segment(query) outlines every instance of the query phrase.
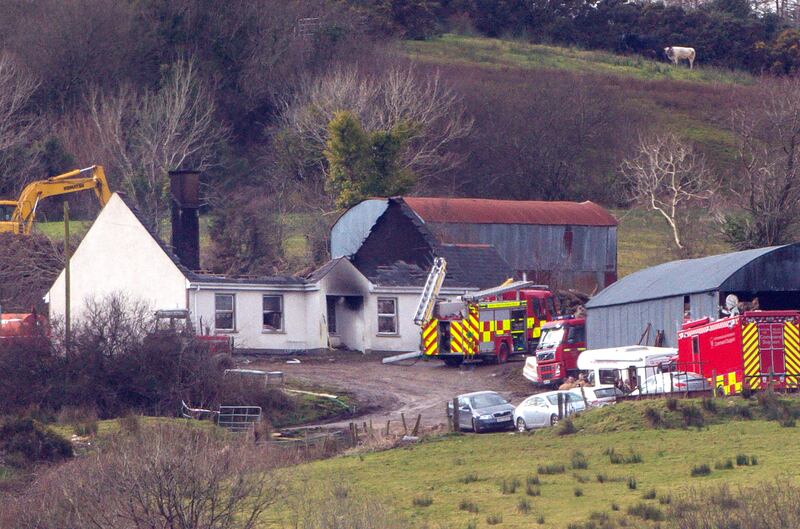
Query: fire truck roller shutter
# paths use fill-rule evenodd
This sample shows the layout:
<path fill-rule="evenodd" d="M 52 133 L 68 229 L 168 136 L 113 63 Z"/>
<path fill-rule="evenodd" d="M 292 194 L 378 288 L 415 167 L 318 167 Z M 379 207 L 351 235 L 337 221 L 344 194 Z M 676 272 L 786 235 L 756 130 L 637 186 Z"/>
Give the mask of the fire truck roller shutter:
<path fill-rule="evenodd" d="M 784 357 L 787 387 L 798 387 L 798 374 L 800 374 L 800 331 L 798 328 L 798 322 L 794 321 L 786 321 L 784 324 Z"/>
<path fill-rule="evenodd" d="M 753 322 L 749 322 L 744 327 L 742 332 L 744 373 L 745 384 L 749 384 L 750 389 L 758 389 L 760 386 L 760 357 L 757 325 Z"/>

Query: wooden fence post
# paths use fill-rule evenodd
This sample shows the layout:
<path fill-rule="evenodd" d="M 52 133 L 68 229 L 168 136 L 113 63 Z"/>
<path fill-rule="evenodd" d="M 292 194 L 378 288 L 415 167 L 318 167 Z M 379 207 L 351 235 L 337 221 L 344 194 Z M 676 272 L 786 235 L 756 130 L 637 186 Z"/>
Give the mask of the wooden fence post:
<path fill-rule="evenodd" d="M 458 432 L 460 429 L 460 411 L 458 405 L 458 398 L 453 398 L 453 412 L 452 416 L 453 432 Z"/>
<path fill-rule="evenodd" d="M 712 369 L 711 375 L 712 385 L 712 394 L 714 399 L 718 398 L 717 397 L 717 392 L 716 381 L 717 379 L 716 374 L 716 370 Z"/>
<path fill-rule="evenodd" d="M 421 412 L 417 417 L 415 425 L 412 431 L 412 436 L 416 436 L 418 435 L 421 419 Z"/>
<path fill-rule="evenodd" d="M 564 394 L 562 393 L 558 393 L 557 395 L 558 413 L 559 420 L 563 419 L 564 417 Z"/>
<path fill-rule="evenodd" d="M 386 431 L 385 435 L 388 436 L 389 436 L 390 432 L 390 420 L 387 420 L 386 429 Z"/>
<path fill-rule="evenodd" d="M 407 435 L 408 433 L 408 429 L 406 423 L 405 417 L 403 412 L 401 412 L 401 419 L 404 431 L 404 435 Z"/>

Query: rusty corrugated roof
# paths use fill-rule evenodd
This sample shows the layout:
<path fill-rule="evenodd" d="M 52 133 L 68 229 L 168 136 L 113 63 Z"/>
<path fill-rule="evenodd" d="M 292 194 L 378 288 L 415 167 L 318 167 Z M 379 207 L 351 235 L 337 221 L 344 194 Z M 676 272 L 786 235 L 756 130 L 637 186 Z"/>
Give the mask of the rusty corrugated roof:
<path fill-rule="evenodd" d="M 466 198 L 399 197 L 426 222 L 441 223 L 506 224 L 557 225 L 616 226 L 618 221 L 604 208 L 590 201 L 579 202 L 557 201 L 523 201 Z"/>

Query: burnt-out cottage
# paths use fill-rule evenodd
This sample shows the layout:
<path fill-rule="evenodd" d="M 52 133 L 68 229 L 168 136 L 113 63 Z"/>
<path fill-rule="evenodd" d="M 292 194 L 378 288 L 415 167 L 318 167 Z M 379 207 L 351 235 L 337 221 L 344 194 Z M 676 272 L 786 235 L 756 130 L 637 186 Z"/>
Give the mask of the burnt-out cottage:
<path fill-rule="evenodd" d="M 448 275 L 468 271 L 474 280 L 480 278 L 487 287 L 498 283 L 502 261 L 507 263 L 514 276 L 562 288 L 575 288 L 589 292 L 602 289 L 617 279 L 617 221 L 607 210 L 591 202 L 566 202 L 522 201 L 458 198 L 396 197 L 368 199 L 349 209 L 338 219 L 331 231 L 331 257 L 347 257 L 369 278 L 382 269 L 405 265 L 428 269 L 434 256 L 444 256 L 448 262 Z"/>

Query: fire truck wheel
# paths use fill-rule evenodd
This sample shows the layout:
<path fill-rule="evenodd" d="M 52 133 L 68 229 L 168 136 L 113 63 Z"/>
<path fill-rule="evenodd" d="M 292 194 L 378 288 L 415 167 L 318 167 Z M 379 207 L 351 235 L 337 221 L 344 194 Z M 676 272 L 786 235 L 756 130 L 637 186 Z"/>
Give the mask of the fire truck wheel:
<path fill-rule="evenodd" d="M 497 357 L 497 363 L 500 364 L 506 363 L 508 361 L 509 353 L 509 348 L 507 344 L 503 343 L 500 347 Z"/>
<path fill-rule="evenodd" d="M 445 358 L 444 361 L 445 365 L 449 367 L 458 367 L 462 364 L 463 360 L 462 358 Z"/>
<path fill-rule="evenodd" d="M 550 425 L 553 426 L 557 425 L 559 421 L 559 419 L 557 415 L 553 414 L 550 418 Z"/>

